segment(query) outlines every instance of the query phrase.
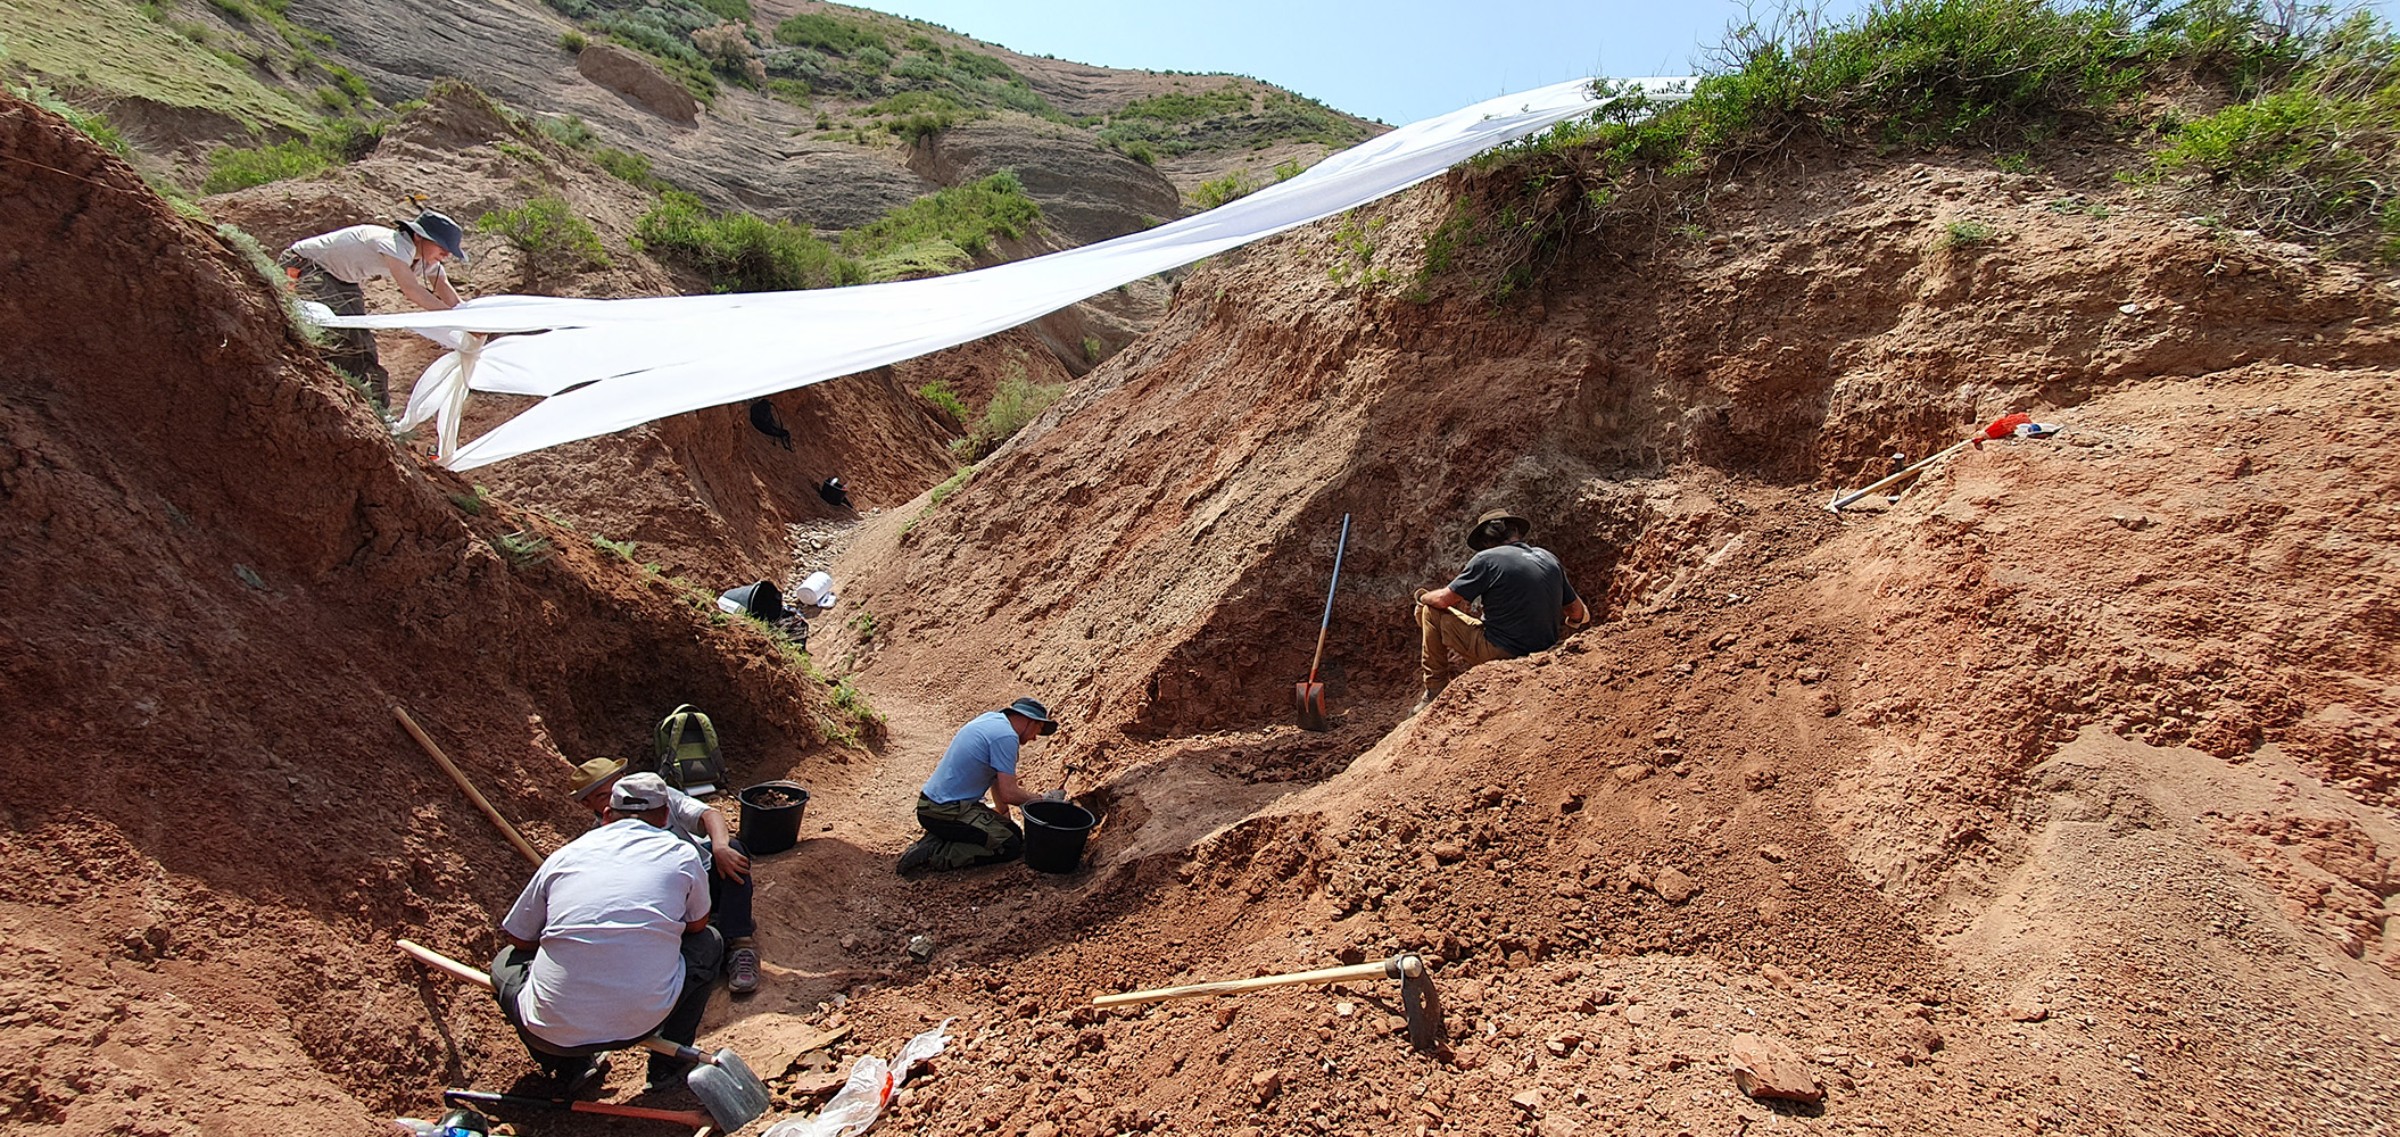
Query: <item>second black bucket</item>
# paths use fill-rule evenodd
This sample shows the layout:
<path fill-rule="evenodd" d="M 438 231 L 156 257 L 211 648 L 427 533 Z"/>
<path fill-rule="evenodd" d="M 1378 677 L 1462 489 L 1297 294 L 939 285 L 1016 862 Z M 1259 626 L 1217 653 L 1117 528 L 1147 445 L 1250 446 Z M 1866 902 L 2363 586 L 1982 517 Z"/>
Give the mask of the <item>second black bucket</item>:
<path fill-rule="evenodd" d="M 1028 867 L 1040 872 L 1059 874 L 1075 872 L 1079 867 L 1088 837 L 1097 820 L 1092 813 L 1070 802 L 1056 801 L 1034 801 L 1024 804 L 1025 824 L 1024 860 Z"/>
<path fill-rule="evenodd" d="M 763 856 L 788 850 L 796 844 L 798 830 L 810 794 L 795 782 L 777 780 L 750 786 L 738 792 L 740 837 L 749 856 Z"/>

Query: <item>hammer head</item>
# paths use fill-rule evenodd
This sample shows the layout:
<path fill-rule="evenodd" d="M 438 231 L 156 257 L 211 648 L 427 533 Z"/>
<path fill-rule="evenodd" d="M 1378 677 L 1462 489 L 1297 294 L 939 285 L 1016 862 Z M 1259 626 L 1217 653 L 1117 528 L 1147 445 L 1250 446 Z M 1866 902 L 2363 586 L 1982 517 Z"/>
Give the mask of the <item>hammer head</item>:
<path fill-rule="evenodd" d="M 1438 997 L 1423 959 L 1413 954 L 1396 956 L 1386 964 L 1386 973 L 1400 981 L 1402 1005 L 1412 1048 L 1431 1054 L 1446 1036 L 1446 1026 Z"/>

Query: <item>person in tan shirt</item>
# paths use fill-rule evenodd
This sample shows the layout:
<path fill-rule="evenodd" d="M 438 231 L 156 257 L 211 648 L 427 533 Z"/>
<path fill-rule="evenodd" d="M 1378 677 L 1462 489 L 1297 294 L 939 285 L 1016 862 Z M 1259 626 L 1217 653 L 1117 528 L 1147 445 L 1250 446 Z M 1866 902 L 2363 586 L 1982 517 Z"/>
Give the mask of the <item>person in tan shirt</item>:
<path fill-rule="evenodd" d="M 409 220 L 351 226 L 294 242 L 278 259 L 300 296 L 325 305 L 338 315 L 366 315 L 363 283 L 378 278 L 390 278 L 410 301 L 423 310 L 447 310 L 461 302 L 446 274 L 443 263 L 453 259 L 466 264 L 462 228 L 445 214 L 428 210 Z M 367 384 L 380 411 L 390 408 L 389 377 L 380 363 L 371 329 L 328 329 L 337 345 L 325 354 L 328 362 Z"/>

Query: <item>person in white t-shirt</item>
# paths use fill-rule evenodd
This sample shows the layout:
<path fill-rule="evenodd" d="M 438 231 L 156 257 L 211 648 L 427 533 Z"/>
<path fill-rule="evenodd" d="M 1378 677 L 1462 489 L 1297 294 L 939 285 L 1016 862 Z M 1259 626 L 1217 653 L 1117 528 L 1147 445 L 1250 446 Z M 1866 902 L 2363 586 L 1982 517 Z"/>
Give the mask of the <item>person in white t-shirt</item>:
<path fill-rule="evenodd" d="M 445 214 L 425 210 L 412 220 L 351 226 L 292 243 L 278 259 L 299 294 L 346 316 L 367 314 L 362 284 L 377 278 L 390 278 L 413 304 L 424 310 L 448 310 L 461 302 L 443 267 L 450 258 L 466 264 L 462 228 Z M 379 360 L 371 329 L 326 329 L 338 345 L 326 353 L 327 362 L 368 383 L 380 410 L 389 408 L 389 379 Z"/>
<path fill-rule="evenodd" d="M 760 985 L 760 964 L 753 913 L 753 889 L 748 852 L 733 832 L 722 810 L 658 781 L 669 797 L 668 830 L 696 846 L 710 866 L 711 923 L 727 942 L 726 972 L 728 992 L 747 996 Z M 580 764 L 570 786 L 570 797 L 594 814 L 601 824 L 608 824 L 610 794 L 629 764 L 623 759 L 596 758 Z"/>
<path fill-rule="evenodd" d="M 598 1068 L 597 1055 L 632 1046 L 653 1035 L 688 1045 L 692 1043 L 722 959 L 723 941 L 710 923 L 707 869 L 697 849 L 665 828 L 671 811 L 665 785 L 652 774 L 622 779 L 611 792 L 609 821 L 564 846 L 544 861 L 499 926 L 507 942 L 491 965 L 494 996 L 536 1061 L 571 1090 Z M 689 1064 L 654 1052 L 648 1057 L 651 1087 L 670 1086 Z"/>

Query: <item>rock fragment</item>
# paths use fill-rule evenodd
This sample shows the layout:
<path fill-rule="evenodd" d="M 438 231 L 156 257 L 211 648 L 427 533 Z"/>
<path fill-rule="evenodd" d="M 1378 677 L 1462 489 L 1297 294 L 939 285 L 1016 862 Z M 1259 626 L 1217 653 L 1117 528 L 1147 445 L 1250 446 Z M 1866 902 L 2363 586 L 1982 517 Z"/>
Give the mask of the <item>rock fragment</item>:
<path fill-rule="evenodd" d="M 1728 1061 L 1737 1087 L 1752 1099 L 1777 1099 L 1811 1103 L 1823 1101 L 1825 1090 L 1808 1071 L 1801 1057 L 1785 1043 L 1753 1033 L 1745 1032 L 1734 1036 L 1729 1045 Z"/>

